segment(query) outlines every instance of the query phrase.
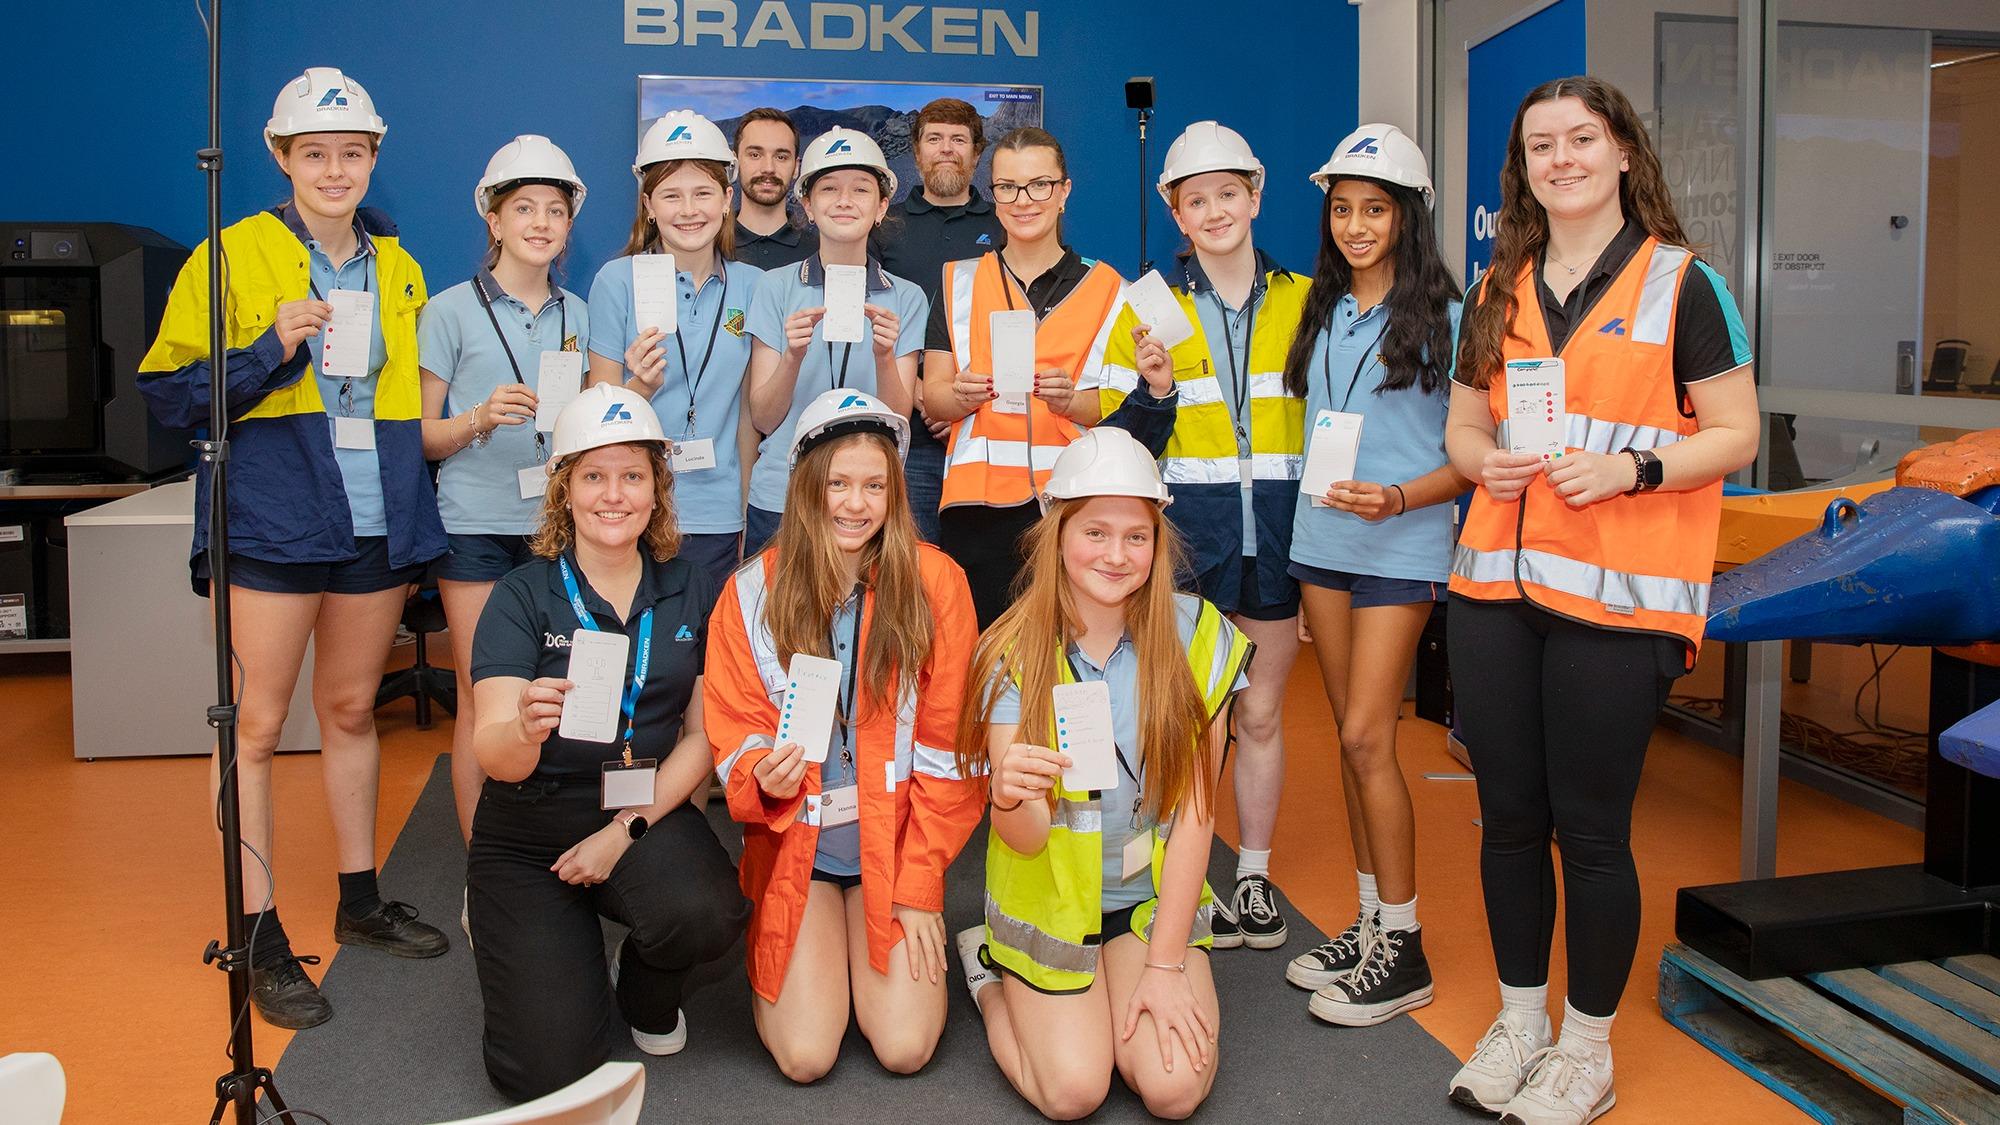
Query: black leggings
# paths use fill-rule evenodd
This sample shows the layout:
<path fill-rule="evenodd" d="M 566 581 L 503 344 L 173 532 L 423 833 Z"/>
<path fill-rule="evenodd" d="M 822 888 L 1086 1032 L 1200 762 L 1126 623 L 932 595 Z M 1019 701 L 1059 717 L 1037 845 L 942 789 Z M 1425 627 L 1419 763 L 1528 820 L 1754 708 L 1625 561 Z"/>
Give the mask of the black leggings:
<path fill-rule="evenodd" d="M 1561 851 L 1567 907 L 1568 1000 L 1583 1014 L 1614 1015 L 1629 974 L 1638 939 L 1641 896 L 1630 843 L 1632 811 L 1648 741 L 1674 678 L 1683 670 L 1685 646 L 1679 639 L 1590 627 L 1519 602 L 1480 602 L 1453 596 L 1448 613 L 1448 640 L 1455 704 L 1475 771 L 1483 828 L 1481 871 L 1489 931 L 1501 983 L 1519 988 L 1546 985 L 1557 902 L 1554 868 L 1549 848 L 1552 833 Z"/>
<path fill-rule="evenodd" d="M 943 509 L 940 514 L 940 547 L 965 571 L 974 604 L 978 627 L 983 631 L 1009 607 L 1012 583 L 1023 567 L 1023 537 L 1039 520 L 1041 513 L 1038 503 L 1032 502 L 1004 508 L 981 505 L 959 505 Z"/>

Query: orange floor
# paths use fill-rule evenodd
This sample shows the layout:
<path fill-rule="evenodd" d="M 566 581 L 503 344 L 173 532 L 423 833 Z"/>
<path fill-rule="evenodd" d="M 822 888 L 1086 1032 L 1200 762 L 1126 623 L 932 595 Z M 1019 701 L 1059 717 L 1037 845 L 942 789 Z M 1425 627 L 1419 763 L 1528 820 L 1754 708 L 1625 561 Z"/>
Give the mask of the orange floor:
<path fill-rule="evenodd" d="M 0 879 L 0 1050 L 53 1051 L 68 1070 L 71 1125 L 198 1120 L 212 1107 L 212 1080 L 225 1069 L 226 1007 L 220 975 L 198 962 L 204 944 L 221 936 L 222 898 L 209 815 L 205 762 L 197 759 L 73 760 L 70 742 L 71 705 L 66 657 L 12 656 L 0 660 L 0 699 L 12 721 L 7 785 L 0 788 L 0 836 L 7 861 Z M 1733 758 L 1662 731 L 1653 741 L 1635 827 L 1647 908 L 1640 953 L 1615 1035 L 1621 1122 L 1771 1122 L 1804 1117 L 1664 1023 L 1654 1001 L 1654 963 L 1669 938 L 1674 888 L 1736 877 L 1738 767 Z M 1476 876 L 1476 798 L 1470 782 L 1424 780 L 1424 772 L 1457 772 L 1434 725 L 1408 718 L 1402 723 L 1402 756 L 1419 815 L 1420 907 L 1438 998 L 1416 1018 L 1451 1049 L 1465 1053 L 1492 1017 L 1498 1003 Z M 1316 923 L 1331 930 L 1352 917 L 1355 890 L 1330 741 L 1331 717 L 1307 653 L 1293 675 L 1285 720 L 1292 748 L 1273 864 L 1273 876 Z M 280 820 L 276 865 L 287 926 L 299 951 L 332 955 L 331 916 L 337 896 L 316 756 L 290 755 L 276 765 Z M 1919 834 L 1788 783 L 1781 804 L 1780 869 L 1784 874 L 1916 860 Z M 380 849 L 386 855 L 437 755 L 449 749 L 449 726 L 416 732 L 408 704 L 383 711 Z M 292 1033 L 257 1024 L 257 1056 L 269 1066 Z M 1300 941 L 1279 952 L 1222 954 L 1266 959 L 1275 974 Z M 1346 1031 L 1324 1028 L 1328 1057 L 1337 1059 Z M 1221 831 L 1234 840 L 1233 813 L 1225 806 Z"/>

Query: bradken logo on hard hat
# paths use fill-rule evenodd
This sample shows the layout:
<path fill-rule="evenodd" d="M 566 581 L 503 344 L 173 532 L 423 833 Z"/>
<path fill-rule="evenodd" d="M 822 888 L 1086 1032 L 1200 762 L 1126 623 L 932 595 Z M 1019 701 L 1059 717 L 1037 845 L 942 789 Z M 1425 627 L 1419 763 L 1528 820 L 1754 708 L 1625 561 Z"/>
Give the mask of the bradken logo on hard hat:
<path fill-rule="evenodd" d="M 600 424 L 607 424 L 617 421 L 628 422 L 633 421 L 633 417 L 623 404 L 613 401 L 600 421 Z"/>
<path fill-rule="evenodd" d="M 850 394 L 838 404 L 837 409 L 866 408 L 870 405 L 866 399 L 856 394 Z"/>
<path fill-rule="evenodd" d="M 690 141 L 694 139 L 691 131 L 687 125 L 677 125 L 664 140 L 669 144 L 685 140 Z"/>
<path fill-rule="evenodd" d="M 832 155 L 840 153 L 848 153 L 853 151 L 851 144 L 844 138 L 836 138 L 825 151 L 824 155 Z"/>
<path fill-rule="evenodd" d="M 348 105 L 348 101 L 337 88 L 329 88 L 317 104 L 316 108 L 323 108 L 336 107 L 343 108 Z"/>
<path fill-rule="evenodd" d="M 1378 138 L 1371 136 L 1367 136 L 1362 138 L 1347 151 L 1346 155 L 1379 155 Z"/>

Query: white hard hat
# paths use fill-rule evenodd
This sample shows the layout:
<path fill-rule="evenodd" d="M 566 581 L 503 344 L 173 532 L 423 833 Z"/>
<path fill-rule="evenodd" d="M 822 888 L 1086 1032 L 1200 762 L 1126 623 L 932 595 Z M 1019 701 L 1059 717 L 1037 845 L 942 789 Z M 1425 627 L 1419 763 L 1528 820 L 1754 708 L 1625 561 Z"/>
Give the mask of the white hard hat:
<path fill-rule="evenodd" d="M 793 190 L 796 197 L 803 201 L 812 181 L 822 173 L 842 168 L 862 168 L 874 171 L 883 182 L 884 199 L 893 197 L 897 189 L 897 181 L 879 145 L 865 133 L 842 127 L 835 127 L 817 137 L 807 146 Z"/>
<path fill-rule="evenodd" d="M 478 214 L 483 217 L 489 212 L 492 200 L 500 188 L 525 181 L 567 187 L 570 200 L 570 212 L 572 219 L 579 213 L 586 194 L 586 189 L 565 152 L 547 138 L 539 135 L 520 135 L 501 147 L 488 162 L 485 172 L 475 188 L 475 202 Z"/>
<path fill-rule="evenodd" d="M 856 390 L 834 389 L 821 394 L 802 410 L 793 432 L 788 463 L 793 466 L 813 448 L 833 439 L 853 433 L 878 432 L 890 437 L 895 442 L 899 462 L 906 458 L 910 439 L 908 419 L 902 414 L 891 410 L 877 398 Z"/>
<path fill-rule="evenodd" d="M 1101 496 L 1131 496 L 1156 502 L 1165 507 L 1172 499 L 1160 476 L 1158 463 L 1151 453 L 1127 431 L 1107 425 L 1091 428 L 1062 451 L 1055 462 L 1043 494 L 1050 499 L 1076 499 Z"/>
<path fill-rule="evenodd" d="M 277 138 L 314 133 L 368 133 L 380 138 L 386 134 L 386 125 L 376 113 L 372 100 L 363 87 L 335 67 L 311 67 L 285 85 L 276 96 L 271 117 L 263 133 L 268 147 L 275 155 Z"/>
<path fill-rule="evenodd" d="M 1211 120 L 1192 123 L 1170 144 L 1157 185 L 1161 197 L 1172 205 L 1171 186 L 1177 182 L 1196 175 L 1217 171 L 1238 171 L 1250 176 L 1253 191 L 1262 191 L 1266 172 L 1245 139 L 1237 132 Z"/>
<path fill-rule="evenodd" d="M 1325 193 L 1336 179 L 1355 177 L 1377 180 L 1418 190 L 1428 207 L 1434 205 L 1434 191 L 1424 154 L 1410 138 L 1394 125 L 1377 123 L 1363 125 L 1340 141 L 1329 160 L 1309 177 Z"/>
<path fill-rule="evenodd" d="M 559 458 L 605 446 L 633 442 L 666 442 L 664 430 L 647 398 L 625 387 L 604 383 L 586 388 L 559 413 L 554 427 L 552 456 Z"/>
<path fill-rule="evenodd" d="M 662 115 L 650 126 L 640 142 L 633 167 L 634 175 L 643 182 L 645 169 L 654 164 L 675 160 L 700 160 L 724 164 L 726 178 L 733 182 L 736 174 L 736 163 L 733 150 L 721 130 L 705 117 L 691 110 L 674 110 Z"/>

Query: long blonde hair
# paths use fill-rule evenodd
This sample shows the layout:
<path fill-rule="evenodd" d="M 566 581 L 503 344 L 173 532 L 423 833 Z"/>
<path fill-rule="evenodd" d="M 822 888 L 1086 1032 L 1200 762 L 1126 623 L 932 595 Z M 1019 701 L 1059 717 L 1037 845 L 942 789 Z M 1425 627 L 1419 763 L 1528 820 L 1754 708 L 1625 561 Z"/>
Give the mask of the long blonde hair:
<path fill-rule="evenodd" d="M 1057 500 L 1027 534 L 1027 564 L 1016 582 L 1013 603 L 980 638 L 975 651 L 955 751 L 962 776 L 986 773 L 989 762 L 988 737 L 992 707 L 1010 680 L 1018 681 L 1021 703 L 1018 740 L 1032 744 L 1047 740 L 1053 723 L 1051 692 L 1059 680 L 1058 662 L 1082 630 L 1062 552 L 1063 529 L 1091 500 Z M 1155 821 L 1164 821 L 1191 800 L 1198 815 L 1212 807 L 1215 779 L 1209 768 L 1206 735 L 1210 720 L 1202 693 L 1191 672 L 1178 631 L 1174 576 L 1183 564 L 1184 550 L 1174 529 L 1157 506 L 1152 506 L 1154 553 L 1148 580 L 1125 601 L 1126 624 L 1137 656 L 1140 756 L 1146 809 Z"/>
<path fill-rule="evenodd" d="M 561 459 L 551 470 L 543 499 L 538 528 L 530 542 L 530 549 L 539 557 L 553 559 L 569 548 L 575 540 L 575 520 L 570 508 L 571 479 L 584 454 L 578 453 Z M 653 506 L 642 538 L 655 561 L 666 562 L 677 554 L 680 541 L 673 495 L 673 477 L 664 447 L 659 442 L 633 442 L 628 444 L 645 450 L 652 473 Z"/>
<path fill-rule="evenodd" d="M 872 593 L 874 608 L 863 652 L 857 653 L 859 700 L 853 722 L 882 704 L 894 708 L 902 691 L 912 689 L 931 652 L 935 624 L 922 582 L 917 534 L 894 441 L 881 433 L 863 432 L 828 441 L 810 450 L 792 470 L 783 517 L 767 550 L 777 552 L 763 616 L 780 660 L 787 662 L 794 653 L 831 657 L 830 632 L 836 609 L 850 594 L 826 501 L 831 462 L 838 451 L 861 444 L 879 451 L 885 459 L 888 494 L 884 523 L 864 549 L 856 572 Z"/>

